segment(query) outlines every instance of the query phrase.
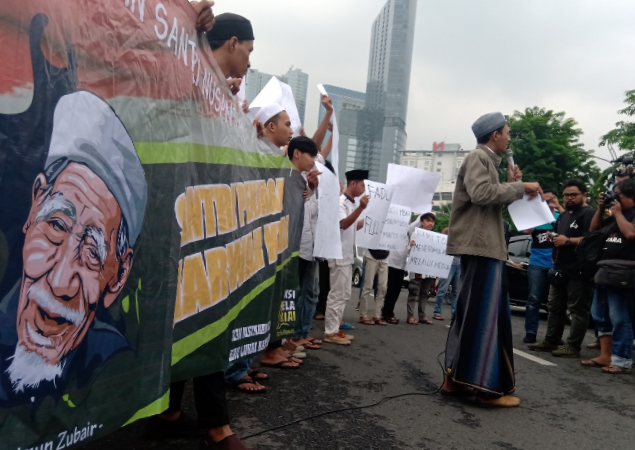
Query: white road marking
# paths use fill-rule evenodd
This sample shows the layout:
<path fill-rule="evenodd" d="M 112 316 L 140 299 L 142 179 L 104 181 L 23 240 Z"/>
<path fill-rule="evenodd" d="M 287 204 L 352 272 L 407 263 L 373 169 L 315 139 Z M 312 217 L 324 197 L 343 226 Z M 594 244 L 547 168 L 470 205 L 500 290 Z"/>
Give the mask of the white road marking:
<path fill-rule="evenodd" d="M 446 325 L 445 324 L 446 328 L 450 328 L 450 325 Z"/>
<path fill-rule="evenodd" d="M 518 350 L 514 348 L 513 353 L 517 355 L 525 358 L 542 365 L 547 366 L 557 366 L 557 364 L 551 362 L 543 359 L 522 351 Z"/>

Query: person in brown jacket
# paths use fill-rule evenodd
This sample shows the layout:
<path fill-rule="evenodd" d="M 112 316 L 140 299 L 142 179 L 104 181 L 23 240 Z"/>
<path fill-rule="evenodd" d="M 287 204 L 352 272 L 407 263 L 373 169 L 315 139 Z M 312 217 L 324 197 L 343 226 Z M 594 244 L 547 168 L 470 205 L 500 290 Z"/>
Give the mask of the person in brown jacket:
<path fill-rule="evenodd" d="M 511 407 L 520 405 L 520 399 L 509 395 L 515 390 L 510 308 L 507 295 L 505 265 L 507 254 L 503 227 L 502 210 L 503 206 L 521 198 L 526 194 L 532 198 L 542 193 L 539 183 L 521 183 L 522 174 L 517 166 L 508 165 L 508 183 L 500 184 L 498 168 L 510 140 L 509 128 L 502 113 L 490 113 L 478 119 L 471 127 L 479 144 L 465 159 L 460 169 L 455 189 L 447 248 L 447 255 L 461 255 L 462 287 L 446 344 L 445 381 L 441 392 L 446 395 L 475 395 L 478 405 L 490 407 Z"/>

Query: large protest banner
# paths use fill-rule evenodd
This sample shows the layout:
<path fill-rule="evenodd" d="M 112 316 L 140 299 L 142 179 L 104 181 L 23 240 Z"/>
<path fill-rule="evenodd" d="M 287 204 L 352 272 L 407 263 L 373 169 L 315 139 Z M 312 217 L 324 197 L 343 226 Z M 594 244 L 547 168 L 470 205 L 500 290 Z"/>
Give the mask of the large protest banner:
<path fill-rule="evenodd" d="M 224 369 L 234 360 L 264 348 L 269 342 L 292 334 L 298 281 L 297 254 L 302 223 L 304 181 L 278 149 L 259 139 L 230 92 L 205 40 L 194 29 L 196 14 L 188 1 L 124 0 L 115 2 L 31 1 L 4 0 L 0 5 L 0 164 L 0 448 L 5 449 L 73 449 L 102 436 L 131 421 L 163 411 L 167 405 L 170 382 Z"/>

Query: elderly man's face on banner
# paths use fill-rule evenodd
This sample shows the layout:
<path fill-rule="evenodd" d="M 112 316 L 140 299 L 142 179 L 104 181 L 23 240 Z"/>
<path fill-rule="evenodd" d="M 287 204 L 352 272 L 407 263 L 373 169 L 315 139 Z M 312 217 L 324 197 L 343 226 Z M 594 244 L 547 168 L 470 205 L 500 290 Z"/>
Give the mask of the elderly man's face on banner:
<path fill-rule="evenodd" d="M 23 250 L 24 270 L 17 318 L 18 344 L 28 353 L 38 355 L 49 366 L 59 365 L 64 356 L 80 344 L 95 316 L 95 310 L 100 303 L 107 308 L 112 305 L 127 280 L 132 264 L 132 251 L 120 230 L 122 214 L 119 205 L 102 180 L 84 165 L 71 162 L 57 177 L 51 186 L 42 173 L 36 180 L 33 189 L 33 202 L 25 229 L 25 242 Z"/>

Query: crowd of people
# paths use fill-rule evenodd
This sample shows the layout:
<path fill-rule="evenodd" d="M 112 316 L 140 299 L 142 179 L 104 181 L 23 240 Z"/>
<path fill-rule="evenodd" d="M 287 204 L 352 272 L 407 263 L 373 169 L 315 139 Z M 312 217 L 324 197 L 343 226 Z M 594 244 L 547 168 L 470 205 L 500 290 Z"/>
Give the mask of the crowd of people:
<path fill-rule="evenodd" d="M 478 119 L 472 127 L 478 145 L 465 159 L 458 175 L 449 229 L 442 230 L 448 237 L 447 253 L 454 257 L 447 279 L 438 280 L 423 273 L 409 273 L 406 324 L 432 324 L 425 311 L 430 291 L 439 283 L 432 320 L 443 320 L 442 307 L 447 290 L 451 288 L 451 324 L 447 342 L 442 395 L 469 396 L 485 407 L 511 407 L 520 405 L 515 389 L 510 309 L 505 272 L 508 254 L 502 207 L 525 196 L 545 198 L 554 213 L 554 222 L 524 231 L 532 236 L 532 252 L 527 270 L 530 289 L 527 305 L 525 341 L 530 349 L 564 357 L 579 357 L 591 314 L 596 325 L 600 356 L 581 363 L 613 374 L 630 372 L 632 361 L 632 307 L 635 230 L 635 180 L 622 180 L 614 190 L 616 198 L 610 202 L 600 199 L 597 211 L 588 206 L 587 187 L 576 179 L 565 183 L 562 207 L 555 192 L 542 189 L 538 182 L 524 182 L 519 167 L 508 164 L 508 183 L 500 183 L 498 168 L 510 141 L 509 128 L 502 113 L 490 113 Z M 272 342 L 264 352 L 238 360 L 227 371 L 196 378 L 193 382 L 198 421 L 191 420 L 180 409 L 185 381 L 171 385 L 169 410 L 149 420 L 146 431 L 152 438 L 188 435 L 201 426 L 209 430 L 200 449 L 247 449 L 230 427 L 225 391 L 228 385 L 247 394 L 263 393 L 269 375 L 252 365 L 257 355 L 261 366 L 287 370 L 300 370 L 308 351 L 321 349 L 324 344 L 349 346 L 353 342 L 352 325 L 344 321 L 344 310 L 352 295 L 352 269 L 355 252 L 355 231 L 363 227 L 363 213 L 371 200 L 364 193 L 368 171 L 360 169 L 347 172 L 339 203 L 339 225 L 343 259 L 319 260 L 313 257 L 318 213 L 320 166 L 335 172 L 327 159 L 332 147 L 332 137 L 324 142 L 333 112 L 332 100 L 323 94 L 321 101 L 326 113 L 313 137 L 293 135 L 290 116 L 279 103 L 260 107 L 253 122 L 259 137 L 288 158 L 305 179 L 304 217 L 299 256 L 299 292 L 294 336 L 284 342 Z M 364 281 L 360 291 L 358 324 L 379 326 L 396 325 L 395 306 L 403 284 L 407 259 L 413 242 L 408 237 L 399 251 L 368 249 L 364 252 Z M 206 29 L 213 56 L 235 94 L 249 67 L 249 57 L 254 48 L 254 32 L 248 19 L 228 12 L 214 18 L 210 8 L 203 8 L 199 25 Z M 548 295 L 549 316 L 545 338 L 537 343 L 539 308 Z M 426 212 L 410 223 L 409 237 L 417 226 L 430 231 L 435 227 L 435 214 Z M 577 247 L 594 253 L 595 269 L 583 268 Z M 566 343 L 561 343 L 568 311 L 572 320 Z M 324 328 L 314 324 L 314 319 L 324 319 Z"/>

